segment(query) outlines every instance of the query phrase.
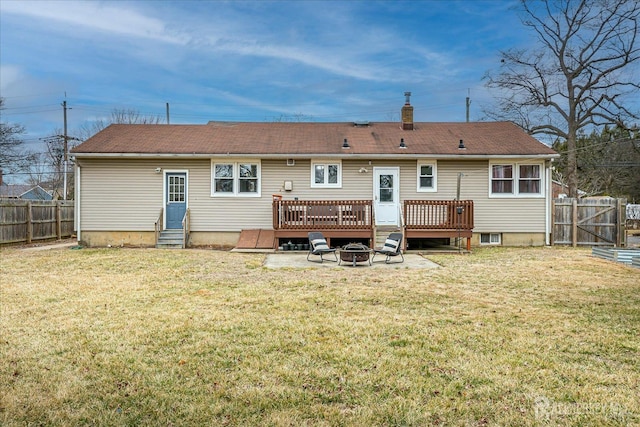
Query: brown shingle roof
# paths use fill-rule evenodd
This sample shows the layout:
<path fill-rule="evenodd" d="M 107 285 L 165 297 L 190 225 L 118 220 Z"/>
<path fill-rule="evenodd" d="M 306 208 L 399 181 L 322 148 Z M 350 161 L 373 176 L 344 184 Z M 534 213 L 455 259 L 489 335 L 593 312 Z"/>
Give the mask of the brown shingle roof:
<path fill-rule="evenodd" d="M 300 155 L 328 155 L 335 156 L 361 154 L 368 155 L 488 155 L 556 155 L 555 151 L 535 139 L 510 122 L 432 123 L 415 123 L 413 131 L 403 131 L 398 123 L 371 123 L 366 126 L 356 126 L 352 123 L 211 122 L 205 125 L 141 125 L 113 124 L 72 150 L 73 154 L 146 154 L 182 154 L 223 155 L 230 154 L 295 156 Z M 341 147 L 346 137 L 350 147 L 347 151 Z M 465 150 L 458 149 L 460 139 L 464 140 Z M 401 138 L 405 141 L 406 149 L 399 148 Z"/>

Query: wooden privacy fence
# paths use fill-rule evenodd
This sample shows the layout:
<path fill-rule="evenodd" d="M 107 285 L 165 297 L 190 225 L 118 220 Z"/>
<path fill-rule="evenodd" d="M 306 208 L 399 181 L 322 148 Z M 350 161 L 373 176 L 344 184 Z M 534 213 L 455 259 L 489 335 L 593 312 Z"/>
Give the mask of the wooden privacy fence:
<path fill-rule="evenodd" d="M 29 243 L 40 240 L 60 239 L 72 236 L 74 231 L 74 201 L 37 201 L 15 200 L 0 200 L 0 244 L 19 243 Z"/>
<path fill-rule="evenodd" d="M 625 221 L 626 215 L 625 208 L 626 200 L 609 198 L 593 199 L 560 198 L 553 200 L 552 205 L 553 224 L 552 231 L 552 244 L 576 246 L 580 245 L 597 246 L 625 246 Z"/>

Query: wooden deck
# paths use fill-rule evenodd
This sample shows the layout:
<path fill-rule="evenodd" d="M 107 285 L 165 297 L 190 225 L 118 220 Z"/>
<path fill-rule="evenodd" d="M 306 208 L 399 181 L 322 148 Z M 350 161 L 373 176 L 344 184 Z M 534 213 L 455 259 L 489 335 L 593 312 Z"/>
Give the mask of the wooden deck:
<path fill-rule="evenodd" d="M 403 204 L 403 213 L 405 234 L 406 238 L 466 238 L 466 248 L 470 251 L 470 241 L 474 224 L 473 200 L 446 201 L 405 200 Z"/>
<path fill-rule="evenodd" d="M 310 231 L 321 231 L 330 243 L 331 238 L 339 239 L 352 238 L 375 240 L 375 221 L 372 200 L 347 201 L 285 200 L 273 200 L 273 221 L 274 239 L 276 246 L 279 238 L 306 238 Z M 404 200 L 402 212 L 402 229 L 406 238 L 466 238 L 469 251 L 473 227 L 473 201 L 469 200 L 460 201 Z"/>

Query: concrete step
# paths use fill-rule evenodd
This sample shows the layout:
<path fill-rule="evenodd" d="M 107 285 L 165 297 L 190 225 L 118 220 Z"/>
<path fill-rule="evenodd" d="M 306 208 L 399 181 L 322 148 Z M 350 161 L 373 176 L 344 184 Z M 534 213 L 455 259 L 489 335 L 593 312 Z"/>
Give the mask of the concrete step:
<path fill-rule="evenodd" d="M 164 230 L 160 233 L 156 247 L 160 249 L 182 249 L 184 243 L 183 230 L 176 230 L 172 229 L 170 230 Z"/>

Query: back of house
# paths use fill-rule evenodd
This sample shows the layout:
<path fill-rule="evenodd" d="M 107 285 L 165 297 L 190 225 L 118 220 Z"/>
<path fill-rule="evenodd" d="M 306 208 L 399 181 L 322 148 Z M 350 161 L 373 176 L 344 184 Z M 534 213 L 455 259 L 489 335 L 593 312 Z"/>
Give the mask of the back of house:
<path fill-rule="evenodd" d="M 432 242 L 443 242 L 463 236 L 470 245 L 496 244 L 509 245 L 548 245 L 550 232 L 551 164 L 558 154 L 510 122 L 430 123 L 413 121 L 413 108 L 407 100 L 401 111 L 402 122 L 285 123 L 279 122 L 211 122 L 199 125 L 111 125 L 72 150 L 76 166 L 76 226 L 79 240 L 88 246 L 124 245 L 157 246 L 159 234 L 174 231 L 185 238 L 183 246 L 235 247 L 250 239 L 256 247 L 277 248 L 290 241 L 302 242 L 309 231 L 321 231 L 337 244 L 356 240 L 373 245 L 376 233 L 397 230 L 405 232 L 404 248 L 413 249 Z"/>

